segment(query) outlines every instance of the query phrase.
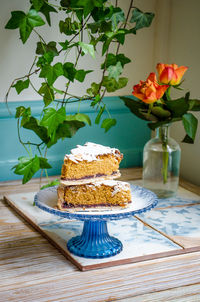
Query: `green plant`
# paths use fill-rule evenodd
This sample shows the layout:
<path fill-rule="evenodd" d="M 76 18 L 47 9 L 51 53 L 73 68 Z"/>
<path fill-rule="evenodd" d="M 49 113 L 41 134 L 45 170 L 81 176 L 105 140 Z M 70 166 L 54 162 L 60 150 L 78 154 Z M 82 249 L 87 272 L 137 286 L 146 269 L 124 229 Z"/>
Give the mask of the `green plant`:
<path fill-rule="evenodd" d="M 124 44 L 126 35 L 136 34 L 139 29 L 150 26 L 154 13 L 144 13 L 137 8 L 133 7 L 133 0 L 130 1 L 127 15 L 118 5 L 118 1 L 113 5 L 110 1 L 102 0 L 63 0 L 59 1 L 37 0 L 31 0 L 29 12 L 17 11 L 12 11 L 10 19 L 6 25 L 5 29 L 19 29 L 21 43 L 25 43 L 33 32 L 37 37 L 36 54 L 27 74 L 14 80 L 9 88 L 6 97 L 7 102 L 10 90 L 14 87 L 19 95 L 25 89 L 32 88 L 40 95 L 44 103 L 40 119 L 36 119 L 31 112 L 31 108 L 21 106 L 17 108 L 16 113 L 19 140 L 29 155 L 18 158 L 18 164 L 13 167 L 16 174 L 23 175 L 23 183 L 28 182 L 39 169 L 46 170 L 51 167 L 47 159 L 47 150 L 61 139 L 70 138 L 81 128 L 87 125 L 91 125 L 91 121 L 88 115 L 78 112 L 73 115 L 67 114 L 66 106 L 70 103 L 88 101 L 97 113 L 95 122 L 107 131 L 116 124 L 116 120 L 111 117 L 102 99 L 106 92 L 113 92 L 126 86 L 128 79 L 121 76 L 124 66 L 131 61 L 124 54 L 119 52 L 120 46 Z M 97 48 L 101 48 L 102 63 L 100 67 L 102 74 L 100 82 L 93 82 L 86 90 L 85 94 L 81 96 L 70 93 L 70 85 L 76 81 L 83 83 L 88 74 L 94 71 L 90 69 L 80 69 L 79 64 L 83 57 L 89 54 L 95 59 Z M 59 28 L 60 34 L 59 39 L 63 38 L 63 41 L 46 41 L 37 28 L 45 25 L 52 26 L 51 14 L 60 14 Z M 39 142 L 23 142 L 20 135 L 21 127 L 34 132 L 39 139 Z M 58 88 L 56 81 L 59 77 L 63 77 L 67 80 L 63 89 Z M 35 88 L 32 79 L 36 74 L 41 80 L 41 86 Z M 102 120 L 101 116 L 104 111 L 108 112 L 108 117 Z M 75 61 L 71 61 L 70 53 L 75 52 Z"/>

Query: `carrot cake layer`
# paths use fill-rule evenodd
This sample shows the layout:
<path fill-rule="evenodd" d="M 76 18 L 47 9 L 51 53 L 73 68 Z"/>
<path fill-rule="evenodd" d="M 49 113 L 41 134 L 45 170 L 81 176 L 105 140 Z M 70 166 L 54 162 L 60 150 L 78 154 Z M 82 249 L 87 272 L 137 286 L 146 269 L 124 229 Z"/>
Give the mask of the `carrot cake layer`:
<path fill-rule="evenodd" d="M 67 186 L 61 185 L 59 186 L 57 191 L 58 193 L 58 203 L 57 205 L 60 210 L 68 210 L 71 208 L 82 208 L 107 207 L 126 207 L 131 201 L 131 197 L 130 186 L 128 183 L 119 181 L 111 180 L 104 180 L 106 181 L 101 181 L 88 184 Z"/>
<path fill-rule="evenodd" d="M 118 149 L 103 146 L 98 144 L 91 143 L 87 143 L 82 146 L 78 145 L 77 148 L 71 150 L 71 154 L 66 154 L 64 159 L 64 163 L 62 167 L 61 176 L 61 183 L 67 185 L 88 183 L 94 180 L 109 179 L 116 178 L 120 176 L 119 169 L 119 165 L 123 157 L 123 156 Z"/>

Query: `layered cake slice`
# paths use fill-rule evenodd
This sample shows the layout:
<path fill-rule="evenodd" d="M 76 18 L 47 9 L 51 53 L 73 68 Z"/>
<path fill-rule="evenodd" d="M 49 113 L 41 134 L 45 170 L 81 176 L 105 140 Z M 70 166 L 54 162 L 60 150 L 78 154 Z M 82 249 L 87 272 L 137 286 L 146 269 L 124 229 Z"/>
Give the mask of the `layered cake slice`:
<path fill-rule="evenodd" d="M 118 149 L 107 147 L 89 142 L 82 146 L 78 145 L 77 148 L 71 150 L 71 153 L 65 155 L 64 162 L 61 173 L 61 183 L 65 185 L 76 185 L 88 183 L 95 181 L 103 180 L 108 179 L 112 179 L 120 177 L 119 169 L 119 165 L 123 157 L 123 156 Z"/>
<path fill-rule="evenodd" d="M 101 208 L 107 207 L 105 208 L 111 207 L 115 208 L 117 207 L 124 208 L 131 202 L 131 198 L 130 185 L 126 182 L 111 180 L 106 180 L 104 181 L 100 181 L 88 184 L 66 186 L 62 185 L 59 186 L 57 191 L 58 193 L 58 203 L 57 205 L 60 210 L 66 210 L 73 209 L 77 210 L 81 209 L 98 208 L 103 209 Z"/>

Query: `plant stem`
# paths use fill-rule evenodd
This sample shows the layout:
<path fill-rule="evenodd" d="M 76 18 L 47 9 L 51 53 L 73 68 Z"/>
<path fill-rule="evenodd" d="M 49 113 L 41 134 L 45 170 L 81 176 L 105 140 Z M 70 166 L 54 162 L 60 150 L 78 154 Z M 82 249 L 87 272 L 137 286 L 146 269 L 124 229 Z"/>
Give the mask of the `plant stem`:
<path fill-rule="evenodd" d="M 163 166 L 162 171 L 163 179 L 163 183 L 166 184 L 168 179 L 168 170 L 169 154 L 167 146 L 168 144 L 168 126 L 161 126 L 159 129 L 159 136 L 161 140 L 162 144 L 163 154 Z"/>

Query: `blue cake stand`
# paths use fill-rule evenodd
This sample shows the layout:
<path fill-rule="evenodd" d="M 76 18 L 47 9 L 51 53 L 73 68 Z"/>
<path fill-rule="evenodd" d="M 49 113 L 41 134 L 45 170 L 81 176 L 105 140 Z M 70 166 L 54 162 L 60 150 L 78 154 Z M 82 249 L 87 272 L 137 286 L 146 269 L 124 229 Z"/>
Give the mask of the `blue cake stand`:
<path fill-rule="evenodd" d="M 68 250 L 75 255 L 87 258 L 104 258 L 113 256 L 121 252 L 123 248 L 121 241 L 114 237 L 109 235 L 107 228 L 107 221 L 113 220 L 117 220 L 125 218 L 151 210 L 157 203 L 157 196 L 152 192 L 139 186 L 131 185 L 132 201 L 131 205 L 125 209 L 108 209 L 99 211 L 95 210 L 91 210 L 73 211 L 75 210 L 60 211 L 55 208 L 57 201 L 57 187 L 52 187 L 39 191 L 35 196 L 35 205 L 45 211 L 58 216 L 69 219 L 76 219 L 84 222 L 83 230 L 81 235 L 71 238 L 67 243 Z"/>

